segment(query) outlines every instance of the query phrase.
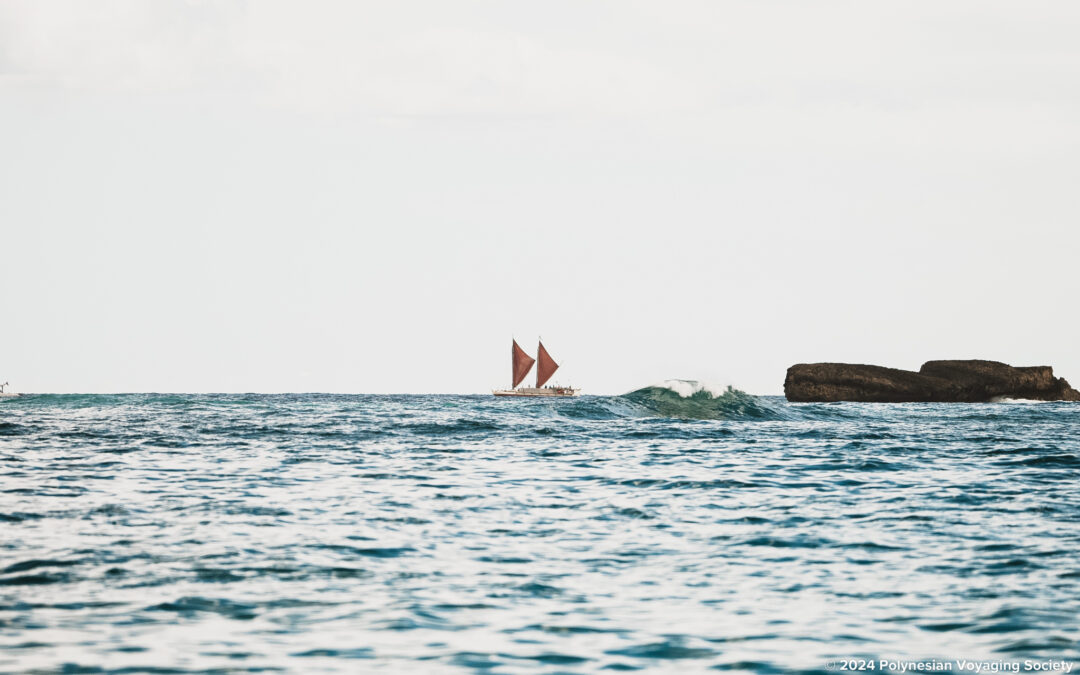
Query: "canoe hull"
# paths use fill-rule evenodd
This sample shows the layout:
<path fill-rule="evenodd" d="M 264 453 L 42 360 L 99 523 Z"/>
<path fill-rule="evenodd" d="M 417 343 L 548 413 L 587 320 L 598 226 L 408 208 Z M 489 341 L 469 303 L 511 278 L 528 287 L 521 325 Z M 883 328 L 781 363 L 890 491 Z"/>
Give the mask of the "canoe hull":
<path fill-rule="evenodd" d="M 505 390 L 493 390 L 493 395 L 499 397 L 534 397 L 538 398 L 553 397 L 574 397 L 580 395 L 581 390 L 568 387 L 536 388 L 528 387 L 522 387 L 517 389 Z"/>

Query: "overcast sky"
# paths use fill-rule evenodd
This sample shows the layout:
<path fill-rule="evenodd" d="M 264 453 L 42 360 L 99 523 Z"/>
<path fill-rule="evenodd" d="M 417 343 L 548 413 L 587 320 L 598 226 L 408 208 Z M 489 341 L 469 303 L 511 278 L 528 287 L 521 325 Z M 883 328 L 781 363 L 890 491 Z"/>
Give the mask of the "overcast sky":
<path fill-rule="evenodd" d="M 597 393 L 619 393 L 671 377 L 730 383 L 753 393 L 781 393 L 786 367 L 801 361 L 868 362 L 909 369 L 935 358 L 991 358 L 1021 365 L 1046 364 L 1080 384 L 1080 321 L 1076 312 L 1080 233 L 1080 2 L 1060 1 L 851 2 L 749 1 L 653 2 L 189 2 L 0 0 L 0 378 L 22 391 L 229 391 L 480 392 L 509 384 L 511 335 L 533 352 L 538 334 L 564 367 L 554 379 Z"/>

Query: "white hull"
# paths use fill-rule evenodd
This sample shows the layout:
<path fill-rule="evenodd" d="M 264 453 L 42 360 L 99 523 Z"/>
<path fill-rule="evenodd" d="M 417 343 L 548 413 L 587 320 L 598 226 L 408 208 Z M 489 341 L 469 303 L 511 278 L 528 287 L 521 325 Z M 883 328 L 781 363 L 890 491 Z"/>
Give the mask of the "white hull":
<path fill-rule="evenodd" d="M 581 390 L 568 387 L 536 388 L 524 387 L 507 390 L 493 390 L 493 395 L 501 397 L 572 397 L 580 395 Z"/>

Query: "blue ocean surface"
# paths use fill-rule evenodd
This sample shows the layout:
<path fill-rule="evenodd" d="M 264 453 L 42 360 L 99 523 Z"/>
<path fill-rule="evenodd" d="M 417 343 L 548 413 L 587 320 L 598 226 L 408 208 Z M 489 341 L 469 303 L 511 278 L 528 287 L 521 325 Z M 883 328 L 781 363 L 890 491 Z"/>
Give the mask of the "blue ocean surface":
<path fill-rule="evenodd" d="M 1080 405 L 1067 403 L 919 404 L 788 404 L 782 398 L 700 392 L 689 397 L 657 386 L 623 396 L 538 400 L 467 396 L 281 395 L 31 395 L 0 401 L 0 672 L 81 673 L 582 673 L 630 671 L 828 672 L 836 659 L 1080 660 Z"/>

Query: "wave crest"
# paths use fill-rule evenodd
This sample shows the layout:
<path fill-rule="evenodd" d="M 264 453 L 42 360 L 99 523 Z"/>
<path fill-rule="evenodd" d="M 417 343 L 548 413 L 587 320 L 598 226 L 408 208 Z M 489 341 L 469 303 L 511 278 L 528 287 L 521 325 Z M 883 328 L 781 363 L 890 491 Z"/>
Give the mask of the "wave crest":
<path fill-rule="evenodd" d="M 646 387 L 623 395 L 618 398 L 631 404 L 645 414 L 651 416 L 691 419 L 771 419 L 777 417 L 776 413 L 764 404 L 758 397 L 748 394 L 729 385 L 724 388 L 717 387 L 691 380 L 668 380 L 659 384 Z"/>

